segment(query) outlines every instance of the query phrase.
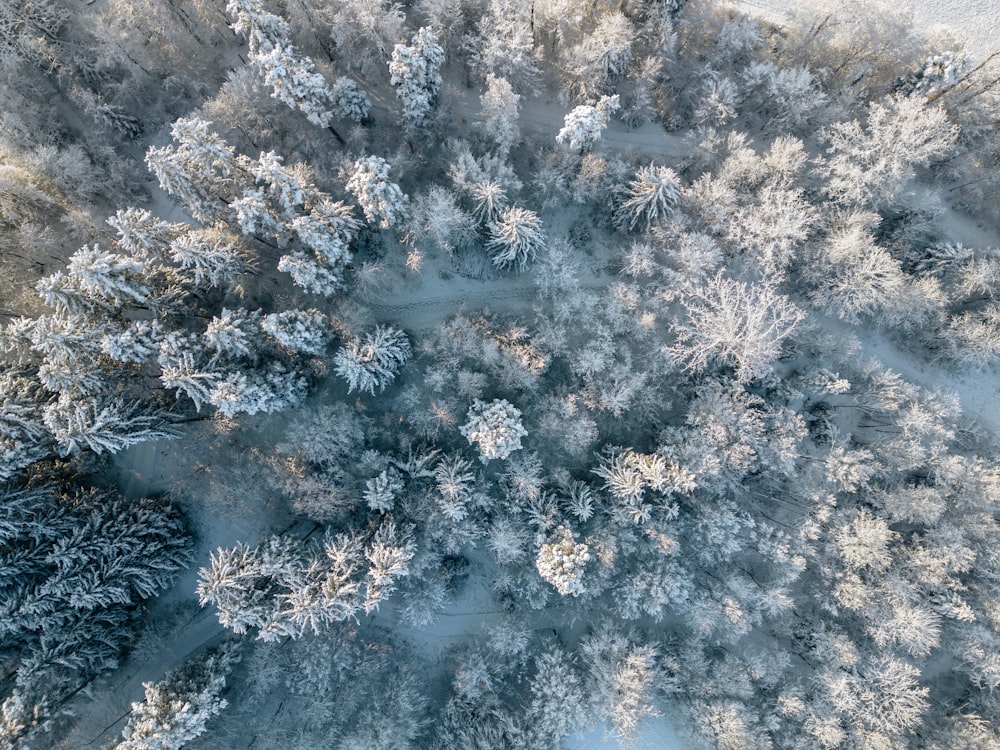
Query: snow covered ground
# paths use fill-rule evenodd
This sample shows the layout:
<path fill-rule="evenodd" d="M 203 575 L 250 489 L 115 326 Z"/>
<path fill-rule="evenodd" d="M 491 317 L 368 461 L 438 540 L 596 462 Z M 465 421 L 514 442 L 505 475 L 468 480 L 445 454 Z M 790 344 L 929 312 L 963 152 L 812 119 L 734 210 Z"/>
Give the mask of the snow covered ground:
<path fill-rule="evenodd" d="M 943 2 L 939 0 L 901 0 L 901 5 L 911 7 L 915 24 L 919 27 L 925 27 L 929 30 L 939 27 L 947 28 L 958 40 L 966 42 L 970 50 L 981 60 L 1000 48 L 1000 0 L 959 0 L 955 2 Z M 776 21 L 786 20 L 796 8 L 803 5 L 802 0 L 734 0 L 734 4 L 746 10 L 756 12 Z M 869 0 L 853 0 L 857 2 L 866 2 Z"/>

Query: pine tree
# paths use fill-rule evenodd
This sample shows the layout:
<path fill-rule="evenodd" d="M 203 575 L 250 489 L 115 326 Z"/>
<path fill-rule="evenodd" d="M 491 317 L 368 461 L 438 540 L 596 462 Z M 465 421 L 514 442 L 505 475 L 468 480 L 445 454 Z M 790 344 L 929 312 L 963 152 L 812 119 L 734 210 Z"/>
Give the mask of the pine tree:
<path fill-rule="evenodd" d="M 222 214 L 221 205 L 230 201 L 246 178 L 246 160 L 236 156 L 233 148 L 216 133 L 209 131 L 210 122 L 197 118 L 180 118 L 171 126 L 171 134 L 176 145 L 149 148 L 146 155 L 146 165 L 157 179 L 162 189 L 182 202 L 197 220 L 210 222 Z"/>
<path fill-rule="evenodd" d="M 316 310 L 303 311 L 299 310 L 290 310 L 277 313 L 265 314 L 260 321 L 261 330 L 274 339 L 283 347 L 291 352 L 320 356 L 325 352 L 330 333 L 328 317 Z"/>
<path fill-rule="evenodd" d="M 178 511 L 160 501 L 141 499 L 125 500 L 112 491 L 65 489 L 45 484 L 0 487 L 0 643 L 5 659 L 17 660 L 16 690 L 4 703 L 0 737 L 4 740 L 46 725 L 51 707 L 102 670 L 116 666 L 118 658 L 132 636 L 131 621 L 140 602 L 161 592 L 190 561 L 190 540 Z"/>
<path fill-rule="evenodd" d="M 445 59 L 444 51 L 433 31 L 428 28 L 420 28 L 411 40 L 411 45 L 395 45 L 389 65 L 390 82 L 402 104 L 404 118 L 411 123 L 419 125 L 427 119 L 436 101 L 442 80 L 439 70 Z"/>
<path fill-rule="evenodd" d="M 489 224 L 490 239 L 487 245 L 494 265 L 502 269 L 515 265 L 522 271 L 535 258 L 538 252 L 544 248 L 546 240 L 541 221 L 533 211 L 519 207 L 511 207 L 502 211 L 497 220 Z"/>
<path fill-rule="evenodd" d="M 656 167 L 652 165 L 641 168 L 628 186 L 627 199 L 619 206 L 618 216 L 619 222 L 632 230 L 644 219 L 646 230 L 669 217 L 679 198 L 680 181 L 676 173 L 668 167 Z"/>
<path fill-rule="evenodd" d="M 293 109 L 297 109 L 304 113 L 309 121 L 321 127 L 329 127 L 333 116 L 334 94 L 323 76 L 315 71 L 315 65 L 310 58 L 298 56 L 294 47 L 290 45 L 277 45 L 268 51 L 252 57 L 252 62 L 260 71 L 266 84 L 272 88 L 272 96 Z"/>
<path fill-rule="evenodd" d="M 367 95 L 353 79 L 345 76 L 339 78 L 331 89 L 332 106 L 337 117 L 350 120 L 356 123 L 362 123 L 368 118 L 371 107 L 371 103 Z"/>
<path fill-rule="evenodd" d="M 366 219 L 372 223 L 377 221 L 379 226 L 387 228 L 396 224 L 404 217 L 406 210 L 406 197 L 398 186 L 389 180 L 390 164 L 385 160 L 375 155 L 355 160 L 352 173 L 345 186 L 355 197 L 365 214 Z"/>
<path fill-rule="evenodd" d="M 128 403 L 119 398 L 104 398 L 94 397 L 82 399 L 72 398 L 64 394 L 45 408 L 43 419 L 55 442 L 60 456 L 77 455 L 85 448 L 100 454 L 105 452 L 116 453 L 130 446 L 149 440 L 177 437 L 177 433 L 167 425 L 163 416 L 150 413 L 138 403 Z"/>
<path fill-rule="evenodd" d="M 226 678 L 238 657 L 230 647 L 198 657 L 182 667 L 169 672 L 160 683 L 143 683 L 145 701 L 133 703 L 131 712 L 122 733 L 122 741 L 115 745 L 114 750 L 181 750 L 187 743 L 203 734 L 207 729 L 207 721 L 227 707 L 227 701 L 219 697 L 226 686 Z"/>
<path fill-rule="evenodd" d="M 190 231 L 171 241 L 168 251 L 170 259 L 188 274 L 191 282 L 196 287 L 223 287 L 235 285 L 240 277 L 252 268 L 243 249 L 239 245 L 236 237 L 223 229 L 207 228 Z"/>
<path fill-rule="evenodd" d="M 359 390 L 374 395 L 376 387 L 381 391 L 393 381 L 398 371 L 410 358 L 412 354 L 409 342 L 403 332 L 388 326 L 377 326 L 374 331 L 350 342 L 338 351 L 334 359 L 336 373 L 347 381 L 349 392 Z"/>

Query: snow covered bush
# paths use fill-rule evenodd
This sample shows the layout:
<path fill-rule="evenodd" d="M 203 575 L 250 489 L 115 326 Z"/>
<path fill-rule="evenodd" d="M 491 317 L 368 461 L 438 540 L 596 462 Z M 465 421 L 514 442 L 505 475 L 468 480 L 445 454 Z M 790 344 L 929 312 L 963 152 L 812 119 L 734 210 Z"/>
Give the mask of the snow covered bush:
<path fill-rule="evenodd" d="M 584 570 L 590 558 L 589 546 L 582 542 L 576 542 L 574 535 L 567 527 L 559 526 L 549 541 L 540 547 L 536 560 L 536 567 L 541 577 L 553 585 L 560 594 L 565 595 L 578 596 L 586 591 L 582 581 Z"/>
<path fill-rule="evenodd" d="M 521 412 L 506 400 L 496 399 L 489 403 L 476 399 L 468 411 L 466 424 L 460 428 L 461 434 L 472 444 L 476 445 L 479 450 L 483 464 L 495 458 L 506 459 L 512 452 L 521 449 L 520 438 L 528 434 L 520 420 Z"/>
<path fill-rule="evenodd" d="M 400 44 L 395 45 L 389 65 L 390 82 L 402 104 L 404 117 L 412 123 L 418 124 L 426 120 L 436 100 L 442 81 L 439 70 L 445 59 L 444 50 L 438 43 L 437 35 L 430 28 L 420 28 L 413 37 L 409 46 Z"/>
<path fill-rule="evenodd" d="M 396 224 L 404 217 L 406 210 L 406 197 L 397 184 L 389 180 L 390 164 L 384 159 L 373 155 L 355 161 L 352 173 L 345 186 L 356 198 L 369 222 L 378 222 L 379 226 L 387 228 Z"/>
<path fill-rule="evenodd" d="M 504 209 L 497 219 L 489 224 L 490 239 L 487 244 L 493 264 L 502 269 L 515 265 L 523 271 L 544 246 L 546 240 L 541 221 L 533 211 L 517 206 Z"/>
<path fill-rule="evenodd" d="M 581 105 L 570 111 L 565 117 L 564 126 L 556 136 L 556 142 L 569 144 L 570 148 L 582 151 L 590 149 L 600 139 L 609 122 L 611 114 L 619 109 L 619 99 L 618 95 L 602 97 L 596 105 Z"/>
<path fill-rule="evenodd" d="M 373 332 L 352 341 L 338 351 L 334 358 L 335 372 L 347 381 L 349 392 L 359 390 L 374 395 L 376 387 L 381 391 L 393 381 L 400 368 L 410 359 L 412 353 L 408 339 L 402 331 L 388 326 L 378 326 Z"/>

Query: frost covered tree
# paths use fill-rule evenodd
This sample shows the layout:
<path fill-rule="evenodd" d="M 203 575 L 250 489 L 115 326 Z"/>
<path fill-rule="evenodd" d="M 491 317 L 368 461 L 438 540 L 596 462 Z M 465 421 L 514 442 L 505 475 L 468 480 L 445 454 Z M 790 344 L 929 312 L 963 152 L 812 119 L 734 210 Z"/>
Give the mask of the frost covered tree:
<path fill-rule="evenodd" d="M 615 11 L 601 16 L 594 30 L 568 51 L 564 65 L 568 93 L 578 100 L 595 98 L 611 90 L 620 78 L 624 76 L 632 56 L 632 49 L 636 34 L 635 28 L 623 13 Z"/>
<path fill-rule="evenodd" d="M 227 701 L 220 697 L 226 686 L 226 679 L 237 657 L 232 647 L 197 657 L 187 664 L 168 673 L 162 681 L 156 683 L 144 682 L 145 699 L 140 702 L 134 702 L 119 743 L 115 745 L 114 750 L 180 750 L 189 742 L 205 733 L 208 721 L 226 707 Z"/>
<path fill-rule="evenodd" d="M 260 320 L 261 330 L 290 352 L 319 356 L 324 353 L 330 336 L 329 319 L 317 310 L 288 310 L 283 312 L 265 314 Z"/>
<path fill-rule="evenodd" d="M 438 43 L 437 35 L 429 28 L 419 28 L 409 45 L 396 44 L 389 64 L 390 82 L 402 104 L 404 118 L 414 124 L 421 124 L 426 120 L 436 102 L 442 81 L 440 70 L 445 58 L 444 50 Z"/>
<path fill-rule="evenodd" d="M 168 222 L 154 215 L 148 210 L 132 207 L 119 210 L 105 222 L 117 232 L 116 245 L 120 250 L 139 261 L 156 261 L 166 254 L 166 249 L 170 242 L 183 235 L 188 228 L 185 224 Z"/>
<path fill-rule="evenodd" d="M 149 148 L 146 154 L 146 165 L 154 175 L 162 189 L 182 202 L 194 217 L 202 221 L 211 222 L 221 214 L 221 204 L 229 202 L 245 178 L 246 163 L 235 155 L 235 150 L 216 133 L 209 130 L 210 122 L 198 118 L 179 118 L 171 127 L 171 136 L 176 145 Z"/>
<path fill-rule="evenodd" d="M 116 253 L 104 251 L 95 245 L 82 247 L 72 255 L 67 266 L 66 279 L 68 284 L 86 298 L 111 309 L 119 309 L 127 304 L 143 306 L 149 303 L 150 289 L 145 283 L 143 265 L 138 261 Z"/>
<path fill-rule="evenodd" d="M 506 79 L 488 73 L 486 77 L 486 89 L 480 96 L 483 121 L 483 132 L 496 143 L 499 153 L 506 154 L 514 146 L 518 144 L 521 138 L 518 126 L 518 120 L 520 96 Z"/>
<path fill-rule="evenodd" d="M 678 175 L 669 167 L 657 167 L 652 164 L 648 167 L 640 168 L 635 177 L 628 185 L 626 199 L 618 208 L 618 221 L 632 230 L 644 220 L 646 230 L 669 217 L 679 198 L 680 182 Z"/>
<path fill-rule="evenodd" d="M 561 743 L 564 738 L 589 723 L 586 687 L 583 676 L 571 655 L 558 648 L 548 648 L 536 657 L 534 662 L 535 672 L 530 684 L 531 700 L 528 713 L 540 734 L 549 738 L 555 743 Z"/>
<path fill-rule="evenodd" d="M 390 163 L 380 157 L 372 155 L 355 161 L 351 175 L 345 186 L 356 198 L 368 221 L 373 223 L 377 221 L 379 226 L 387 228 L 397 224 L 406 214 L 406 198 L 399 186 L 389 180 Z"/>
<path fill-rule="evenodd" d="M 476 237 L 476 223 L 474 217 L 460 207 L 453 192 L 441 186 L 434 186 L 424 195 L 418 196 L 413 202 L 406 237 L 408 243 L 416 247 L 429 247 L 449 254 L 458 249 L 469 245 Z"/>
<path fill-rule="evenodd" d="M 949 119 L 947 112 L 939 106 L 928 105 L 920 96 L 901 97 L 897 96 L 869 105 L 865 125 L 856 120 L 838 123 L 825 132 L 830 157 L 822 171 L 828 176 L 827 190 L 833 197 L 854 204 L 882 206 L 893 201 L 907 180 L 913 176 L 915 169 L 947 154 L 958 137 L 958 128 Z"/>
<path fill-rule="evenodd" d="M 324 196 L 316 200 L 314 196 L 306 214 L 297 216 L 291 223 L 291 227 L 302 244 L 312 251 L 311 256 L 300 250 L 296 250 L 279 258 L 278 270 L 290 273 L 294 283 L 310 292 L 329 296 L 343 287 L 343 273 L 352 256 L 351 246 L 360 223 L 353 215 L 353 210 L 343 203 Z"/>
<path fill-rule="evenodd" d="M 336 95 L 322 75 L 316 72 L 314 60 L 299 55 L 296 49 L 289 41 L 290 27 L 284 19 L 265 10 L 260 0 L 230 0 L 226 10 L 233 18 L 232 30 L 247 37 L 250 49 L 249 61 L 272 90 L 272 96 L 289 107 L 303 112 L 309 121 L 319 126 L 329 128 L 333 115 L 333 110 L 338 108 Z M 331 132 L 340 140 L 339 136 L 331 127 Z"/>
<path fill-rule="evenodd" d="M 235 285 L 241 276 L 252 268 L 245 249 L 240 246 L 236 236 L 221 228 L 206 228 L 187 232 L 170 242 L 168 253 L 171 260 L 185 272 L 196 287 L 223 287 Z"/>
<path fill-rule="evenodd" d="M 350 120 L 356 123 L 362 123 L 368 118 L 371 107 L 371 102 L 364 90 L 351 78 L 344 76 L 338 79 L 331 89 L 331 94 L 333 109 L 337 117 Z"/>
<path fill-rule="evenodd" d="M 479 450 L 481 461 L 486 464 L 493 459 L 505 459 L 513 452 L 521 448 L 521 440 L 527 433 L 520 420 L 521 412 L 505 399 L 495 399 L 489 403 L 475 399 L 467 414 L 467 421 L 460 429 L 460 433 Z"/>
<path fill-rule="evenodd" d="M 334 93 L 324 77 L 315 70 L 315 65 L 311 59 L 299 56 L 292 45 L 276 45 L 267 51 L 251 56 L 251 61 L 260 72 L 265 82 L 272 90 L 272 96 L 293 109 L 300 110 L 310 122 L 321 127 L 330 128 L 335 102 Z"/>
<path fill-rule="evenodd" d="M 487 245 L 493 264 L 499 268 L 504 269 L 515 265 L 523 271 L 527 266 L 544 247 L 546 240 L 541 221 L 533 211 L 520 207 L 510 207 L 502 211 L 496 220 L 489 224 L 490 238 Z"/>
<path fill-rule="evenodd" d="M 402 331 L 388 326 L 377 326 L 374 331 L 352 341 L 340 349 L 334 357 L 335 372 L 347 381 L 349 392 L 359 390 L 374 395 L 376 387 L 381 391 L 393 381 L 400 368 L 410 359 L 412 352 L 408 339 Z"/>
<path fill-rule="evenodd" d="M 55 705 L 98 673 L 114 666 L 132 636 L 132 619 L 140 603 L 166 588 L 190 561 L 190 539 L 178 510 L 152 498 L 125 500 L 112 491 L 79 489 L 38 483 L 27 486 L 6 485 L 0 489 L 0 612 L 0 653 L 16 668 L 15 693 L 4 702 L 0 738 L 16 747 L 17 735 L 48 722 Z"/>
<path fill-rule="evenodd" d="M 203 606 L 214 605 L 221 624 L 240 635 L 256 628 L 259 640 L 274 641 L 286 637 L 299 638 L 308 633 L 321 634 L 335 624 L 356 616 L 360 610 L 371 611 L 395 588 L 397 579 L 408 574 L 408 564 L 415 551 L 408 535 L 389 519 L 376 528 L 369 540 L 359 533 L 328 533 L 321 542 L 305 542 L 287 537 L 273 537 L 253 547 L 242 543 L 230 549 L 219 549 L 213 554 L 210 566 L 199 571 L 198 597 Z"/>
<path fill-rule="evenodd" d="M 652 646 L 635 644 L 623 635 L 612 631 L 610 627 L 606 626 L 584 639 L 579 650 L 590 673 L 590 693 L 599 712 L 613 724 L 620 741 L 629 742 L 635 737 L 641 721 L 661 715 L 653 701 L 659 680 L 655 651 Z"/>
<path fill-rule="evenodd" d="M 126 448 L 148 440 L 177 437 L 176 431 L 170 428 L 161 414 L 151 414 L 138 402 L 129 403 L 119 398 L 94 397 L 76 398 L 63 394 L 45 408 L 43 420 L 62 456 L 78 455 L 84 448 L 99 453 L 117 453 Z"/>
<path fill-rule="evenodd" d="M 531 8 L 513 0 L 491 0 L 488 10 L 480 19 L 475 34 L 467 38 L 466 47 L 470 53 L 469 65 L 475 73 L 483 79 L 492 74 L 508 81 L 516 90 L 524 94 L 535 81 L 539 74 L 531 25 Z"/>
<path fill-rule="evenodd" d="M 564 126 L 556 136 L 556 141 L 560 143 L 568 143 L 570 148 L 581 151 L 587 151 L 600 140 L 609 123 L 611 114 L 619 109 L 619 99 L 618 95 L 602 97 L 596 105 L 581 105 L 570 111 L 564 118 Z"/>
<path fill-rule="evenodd" d="M 780 354 L 782 343 L 798 326 L 805 316 L 804 312 L 785 297 L 764 284 L 751 284 L 726 278 L 720 272 L 703 287 L 692 290 L 681 299 L 686 312 L 684 320 L 671 326 L 678 340 L 671 351 L 687 370 L 701 371 L 714 362 L 733 368 L 738 381 L 748 381 L 766 374 Z"/>
<path fill-rule="evenodd" d="M 551 584 L 562 595 L 578 596 L 586 591 L 583 581 L 584 570 L 590 558 L 589 548 L 587 544 L 575 541 L 574 534 L 566 527 L 560 525 L 546 543 L 542 544 L 536 557 L 536 568 L 540 576 Z"/>

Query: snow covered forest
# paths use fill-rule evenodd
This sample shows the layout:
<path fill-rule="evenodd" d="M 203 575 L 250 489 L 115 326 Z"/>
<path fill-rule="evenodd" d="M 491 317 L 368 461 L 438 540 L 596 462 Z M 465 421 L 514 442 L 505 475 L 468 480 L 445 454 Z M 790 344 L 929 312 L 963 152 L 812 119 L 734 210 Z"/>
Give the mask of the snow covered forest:
<path fill-rule="evenodd" d="M 1000 54 L 971 53 L 943 31 L 916 27 L 898 2 L 807 0 L 780 26 L 717 0 L 20 0 L 0 7 L 0 750 L 584 750 L 637 747 L 677 750 L 997 750 L 1000 733 Z"/>

